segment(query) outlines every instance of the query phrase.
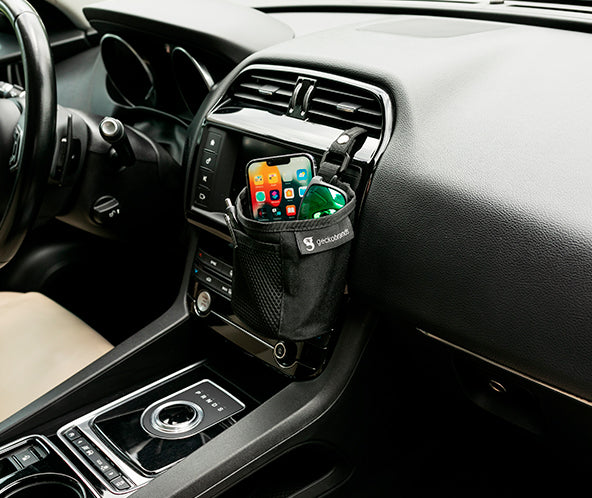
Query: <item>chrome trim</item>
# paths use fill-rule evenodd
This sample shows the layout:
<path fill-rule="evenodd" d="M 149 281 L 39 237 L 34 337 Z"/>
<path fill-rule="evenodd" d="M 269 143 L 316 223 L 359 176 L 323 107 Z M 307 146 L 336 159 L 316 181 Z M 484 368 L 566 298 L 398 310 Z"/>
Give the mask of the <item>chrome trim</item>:
<path fill-rule="evenodd" d="M 184 403 L 198 408 L 201 414 L 198 423 L 193 425 L 192 429 L 196 428 L 203 419 L 203 410 L 197 405 L 191 402 L 185 400 L 166 402 L 166 400 L 172 399 L 205 383 L 211 385 L 232 399 L 241 406 L 241 409 L 222 419 L 218 423 L 231 417 L 244 410 L 246 406 L 243 402 L 211 380 L 207 379 L 202 379 L 201 381 L 186 387 L 155 402 L 145 409 L 141 417 L 141 421 L 147 412 L 155 406 L 157 406 L 164 402 L 163 407 Z M 193 432 L 189 432 L 191 429 L 185 429 L 183 433 L 177 432 L 175 437 L 171 437 L 176 433 L 166 433 L 161 437 L 168 439 L 182 439 L 191 437 L 211 427 L 216 424 L 211 424 L 199 428 L 199 430 Z M 154 434 L 150 433 L 142 422 L 142 427 L 149 435 L 154 436 Z M 151 423 L 154 416 L 151 417 Z"/>
<path fill-rule="evenodd" d="M 97 437 L 92 427 L 96 418 L 100 415 L 171 380 L 198 367 L 203 362 L 198 362 L 180 370 L 118 399 L 104 406 L 78 418 L 63 426 L 57 432 L 58 436 L 72 452 L 103 484 L 107 484 L 109 491 L 119 496 L 130 493 L 150 482 L 153 478 L 148 478 L 140 474 L 121 458 Z M 122 491 L 115 490 L 106 478 L 102 475 L 76 451 L 71 442 L 64 433 L 73 426 L 77 427 L 82 436 L 84 436 L 115 464 L 119 469 L 131 482 L 131 489 Z M 101 433 L 112 446 L 117 446 Z"/>
<path fill-rule="evenodd" d="M 251 108 L 237 108 L 236 112 L 230 112 L 211 114 L 207 119 L 207 123 L 242 133 L 250 137 L 256 137 L 267 141 L 278 142 L 308 149 L 312 149 L 320 155 L 326 151 L 333 142 L 341 135 L 344 131 L 329 126 L 298 119 L 283 115 L 278 115 L 263 110 Z M 379 146 L 379 140 L 372 137 L 368 137 L 361 148 L 356 154 L 354 158 L 365 163 L 370 163 L 377 154 Z"/>
<path fill-rule="evenodd" d="M 161 400 L 152 404 L 145 409 L 141 417 L 141 423 L 142 427 L 148 434 L 153 435 L 145 429 L 143 422 L 143 418 L 147 411 L 155 409 L 150 418 L 151 427 L 158 432 L 162 432 L 169 438 L 173 435 L 181 435 L 195 428 L 203 419 L 203 412 L 202 408 L 194 403 L 185 400 L 173 401 L 162 404 Z M 189 420 L 180 424 L 174 425 L 163 422 L 159 417 L 162 410 L 175 405 L 182 405 L 190 407 L 193 411 L 193 417 Z M 157 408 L 153 409 L 156 404 Z"/>
<path fill-rule="evenodd" d="M 372 84 L 333 74 L 315 70 L 287 66 L 267 64 L 254 64 L 243 68 L 228 86 L 232 85 L 234 81 L 246 72 L 255 70 L 280 71 L 293 73 L 305 77 L 317 77 L 330 79 L 338 82 L 355 86 L 374 93 L 380 100 L 383 108 L 384 116 L 384 123 L 383 132 L 375 151 L 369 157 L 356 155 L 356 158 L 369 163 L 373 159 L 376 163 L 383 154 L 386 149 L 392 133 L 394 124 L 394 108 L 389 95 L 382 89 Z M 267 128 L 263 126 L 258 126 L 258 132 L 261 133 L 267 132 L 267 136 L 271 138 L 281 139 L 290 143 L 295 141 L 295 137 L 277 137 L 272 126 Z M 217 123 L 212 117 L 224 103 L 224 95 L 212 108 L 205 119 L 208 122 Z M 310 146 L 309 141 L 310 137 L 306 137 L 297 144 L 305 146 Z M 248 132 L 255 132 L 257 131 L 249 127 L 248 129 L 243 126 L 239 131 Z M 303 122 L 296 119 L 285 117 L 292 122 Z M 321 150 L 325 150 L 330 143 L 323 146 L 321 143 Z M 292 136 L 296 130 L 292 128 Z M 313 123 L 305 122 L 312 126 Z M 317 126 L 324 126 L 322 125 L 313 124 Z M 334 130 L 334 128 L 328 127 L 327 128 Z M 225 124 L 219 122 L 216 124 Z"/>
<path fill-rule="evenodd" d="M 171 56 L 173 56 L 175 52 L 181 53 L 188 57 L 190 61 L 194 66 L 200 75 L 208 91 L 211 91 L 215 83 L 210 73 L 205 66 L 201 64 L 185 49 L 183 47 L 177 46 L 171 51 Z M 173 62 L 173 68 L 174 66 L 174 60 Z"/>
<path fill-rule="evenodd" d="M 416 330 L 428 338 L 437 341 L 458 351 L 459 351 L 507 372 L 539 386 L 576 401 L 592 407 L 592 401 L 590 401 L 565 391 L 529 376 L 511 368 L 503 365 L 493 360 L 487 358 L 477 353 L 473 352 L 428 332 L 416 326 Z"/>
<path fill-rule="evenodd" d="M 48 438 L 42 435 L 34 434 L 19 439 L 4 446 L 0 447 L 0 455 L 10 451 L 32 440 L 36 440 L 41 443 L 41 445 L 46 447 L 45 450 L 49 449 L 59 456 L 72 471 L 76 476 L 79 479 L 87 486 L 95 498 L 101 498 L 96 489 L 94 487 L 87 479 L 54 444 L 50 442 Z M 104 494 L 102 498 L 109 498 Z"/>
<path fill-rule="evenodd" d="M 101 39 L 100 43 L 101 49 L 104 40 L 108 38 L 112 38 L 120 42 L 131 52 L 133 56 L 137 58 L 149 79 L 150 83 L 150 87 L 143 98 L 144 102 L 149 100 L 150 96 L 155 92 L 154 77 L 149 67 L 134 48 L 125 40 L 121 37 L 107 32 Z M 131 102 L 129 99 L 120 89 L 115 83 L 111 75 L 107 72 L 112 84 L 125 99 L 129 105 L 134 106 L 140 105 L 137 103 Z M 101 58 L 102 56 L 102 49 L 101 51 Z"/>

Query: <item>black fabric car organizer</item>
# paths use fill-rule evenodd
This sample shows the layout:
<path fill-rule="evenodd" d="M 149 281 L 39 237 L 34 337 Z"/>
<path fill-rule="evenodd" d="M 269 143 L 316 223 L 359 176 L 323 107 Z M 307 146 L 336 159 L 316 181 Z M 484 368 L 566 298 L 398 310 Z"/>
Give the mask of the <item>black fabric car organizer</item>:
<path fill-rule="evenodd" d="M 349 256 L 354 235 L 356 199 L 355 191 L 360 181 L 362 170 L 349 162 L 365 141 L 366 131 L 360 128 L 354 128 L 343 133 L 324 154 L 317 175 L 346 192 L 348 201 L 345 206 L 333 214 L 315 219 L 274 222 L 259 222 L 247 216 L 248 210 L 247 188 L 243 189 L 236 199 L 236 223 L 232 229 L 235 241 L 232 298 L 233 311 L 242 321 L 254 330 L 270 338 L 298 341 L 314 338 L 331 330 L 344 294 Z"/>

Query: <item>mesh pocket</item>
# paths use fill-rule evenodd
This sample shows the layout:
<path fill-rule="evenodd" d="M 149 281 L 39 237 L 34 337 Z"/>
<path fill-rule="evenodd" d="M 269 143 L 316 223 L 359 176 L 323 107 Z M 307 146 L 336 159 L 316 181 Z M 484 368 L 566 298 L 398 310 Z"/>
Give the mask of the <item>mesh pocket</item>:
<path fill-rule="evenodd" d="M 238 246 L 234 253 L 233 304 L 235 313 L 256 330 L 274 336 L 279 328 L 283 299 L 282 270 L 282 264 L 279 245 L 261 242 L 255 240 L 236 231 Z"/>

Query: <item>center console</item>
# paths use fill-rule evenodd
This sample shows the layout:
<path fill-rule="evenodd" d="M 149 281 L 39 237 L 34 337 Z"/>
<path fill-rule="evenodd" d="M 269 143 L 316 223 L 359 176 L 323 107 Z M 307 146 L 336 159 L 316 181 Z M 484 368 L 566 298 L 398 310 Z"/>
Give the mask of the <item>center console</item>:
<path fill-rule="evenodd" d="M 341 453 L 311 438 L 298 445 L 298 439 L 340 395 L 351 376 L 350 368 L 362 353 L 373 320 L 363 311 L 345 307 L 333 324 L 304 341 L 273 337 L 245 324 L 233 310 L 233 285 L 235 274 L 233 242 L 225 217 L 226 199 L 234 201 L 245 186 L 245 164 L 256 158 L 302 152 L 310 154 L 319 164 L 328 148 L 344 130 L 359 125 L 369 134 L 350 162 L 363 172 L 357 193 L 358 209 L 392 126 L 391 105 L 386 94 L 376 87 L 318 72 L 258 64 L 245 68 L 194 128 L 187 155 L 186 217 L 190 228 L 190 250 L 179 296 L 169 315 L 155 321 L 95 365 L 93 375 L 67 380 L 60 395 L 40 402 L 43 434 L 24 437 L 0 449 L 0 497 L 61 496 L 65 497 L 168 496 L 157 487 L 160 481 L 175 487 L 189 472 L 202 491 L 224 486 L 219 467 L 225 464 L 225 474 L 241 479 L 241 473 L 255 464 L 264 467 L 267 459 L 274 462 L 269 471 L 257 474 L 252 489 L 241 487 L 222 496 L 243 496 L 261 488 L 261 481 L 282 490 L 287 483 L 277 481 L 284 466 L 297 464 L 302 471 L 293 489 L 329 489 L 348 477 Z M 278 456 L 270 451 L 287 439 L 294 439 L 292 450 Z M 35 426 L 27 419 L 14 432 Z M 182 489 L 186 496 L 197 496 L 201 491 Z M 327 370 L 328 382 L 319 382 L 320 373 Z M 346 307 L 350 299 L 344 289 L 342 304 Z M 329 365 L 332 354 L 341 358 Z M 326 440 L 332 429 L 323 432 Z"/>
<path fill-rule="evenodd" d="M 304 341 L 290 341 L 267 336 L 243 323 L 232 310 L 233 254 L 232 241 L 224 219 L 225 199 L 235 200 L 246 184 L 245 166 L 251 159 L 302 152 L 310 153 L 318 166 L 324 154 L 344 129 L 360 126 L 368 130 L 368 136 L 351 162 L 363 171 L 362 186 L 369 182 L 376 162 L 383 150 L 392 125 L 391 106 L 387 95 L 377 87 L 319 72 L 283 67 L 258 65 L 249 67 L 242 72 L 202 123 L 199 132 L 201 139 L 195 144 L 191 158 L 192 172 L 188 186 L 186 213 L 189 222 L 197 227 L 198 245 L 192 269 L 192 278 L 188 293 L 191 308 L 198 319 L 206 321 L 216 332 L 284 374 L 296 378 L 306 378 L 317 375 L 322 369 L 330 355 L 335 327 L 319 331 L 318 336 Z M 362 118 L 352 118 L 346 104 Z M 359 207 L 363 202 L 364 188 L 360 188 Z"/>

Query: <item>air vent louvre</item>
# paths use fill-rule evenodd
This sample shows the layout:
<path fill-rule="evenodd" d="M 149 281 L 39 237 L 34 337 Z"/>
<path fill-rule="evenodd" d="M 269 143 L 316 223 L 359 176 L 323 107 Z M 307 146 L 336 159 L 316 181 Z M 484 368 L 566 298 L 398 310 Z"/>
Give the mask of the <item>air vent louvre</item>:
<path fill-rule="evenodd" d="M 377 95 L 369 90 L 336 81 L 320 79 L 312 95 L 308 110 L 308 117 L 309 121 L 336 127 L 342 129 L 346 129 L 356 126 L 360 126 L 368 130 L 370 136 L 380 138 L 383 126 L 383 111 L 381 103 Z"/>
<path fill-rule="evenodd" d="M 286 113 L 297 79 L 297 75 L 289 72 L 259 70 L 242 74 L 233 84 L 229 92 L 231 100 L 231 104 L 246 107 L 262 108 L 271 111 L 278 112 L 282 114 Z"/>

